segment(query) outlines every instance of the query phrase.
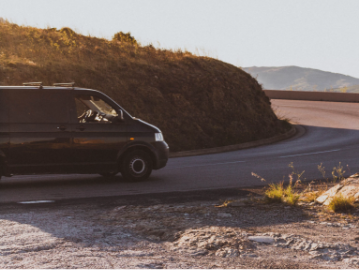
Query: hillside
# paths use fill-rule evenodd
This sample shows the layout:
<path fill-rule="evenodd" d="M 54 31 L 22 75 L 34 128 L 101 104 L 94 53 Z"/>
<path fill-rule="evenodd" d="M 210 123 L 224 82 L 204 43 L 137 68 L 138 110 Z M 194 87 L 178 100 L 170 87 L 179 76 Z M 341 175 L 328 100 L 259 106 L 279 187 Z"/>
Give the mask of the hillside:
<path fill-rule="evenodd" d="M 275 90 L 287 90 L 320 91 L 328 90 L 326 91 L 341 91 L 345 87 L 349 88 L 357 85 L 357 93 L 358 91 L 359 79 L 349 76 L 315 69 L 298 67 L 296 66 L 284 66 L 280 67 L 247 67 L 242 69 L 247 72 L 257 79 L 264 89 Z"/>
<path fill-rule="evenodd" d="M 158 126 L 162 131 L 172 151 L 188 150 L 221 146 L 235 144 L 270 137 L 285 131 L 285 125 L 279 121 L 270 106 L 269 100 L 265 95 L 257 81 L 248 74 L 235 66 L 207 57 L 198 57 L 187 52 L 156 49 L 152 46 L 142 46 L 130 35 L 119 33 L 111 41 L 78 34 L 68 28 L 58 29 L 40 29 L 20 26 L 3 21 L 0 24 L 0 85 L 19 85 L 28 81 L 42 81 L 46 86 L 56 82 L 66 82 L 75 81 L 77 87 L 91 88 L 103 91 L 124 107 L 130 114 Z"/>
<path fill-rule="evenodd" d="M 328 89 L 328 91 L 333 92 L 338 92 L 355 93 L 359 93 L 359 85 L 355 85 L 351 86 L 347 87 L 347 86 L 340 88 L 332 89 Z"/>

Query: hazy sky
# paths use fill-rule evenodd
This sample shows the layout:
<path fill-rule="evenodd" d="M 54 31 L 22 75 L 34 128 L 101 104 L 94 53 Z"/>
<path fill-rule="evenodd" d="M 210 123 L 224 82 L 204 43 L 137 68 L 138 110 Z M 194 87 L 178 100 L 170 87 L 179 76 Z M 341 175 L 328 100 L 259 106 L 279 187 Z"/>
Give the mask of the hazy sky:
<path fill-rule="evenodd" d="M 214 57 L 241 67 L 256 66 L 273 66 L 294 65 L 319 69 L 359 77 L 359 0 L 353 0 L 204 0 L 125 0 L 0 0 L 0 17 L 10 20 L 14 23 L 44 28 L 48 26 L 59 28 L 68 26 L 83 34 L 89 34 L 110 39 L 117 31 L 129 32 L 144 45 L 152 42 L 155 47 L 170 48 L 180 48 Z"/>

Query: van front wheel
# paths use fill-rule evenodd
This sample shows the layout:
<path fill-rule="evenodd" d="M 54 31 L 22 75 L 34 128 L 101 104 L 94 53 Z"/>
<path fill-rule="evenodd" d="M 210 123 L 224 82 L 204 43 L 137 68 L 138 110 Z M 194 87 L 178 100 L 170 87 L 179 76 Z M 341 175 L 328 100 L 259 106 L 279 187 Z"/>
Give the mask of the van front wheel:
<path fill-rule="evenodd" d="M 131 181 L 141 181 L 147 179 L 150 175 L 152 171 L 152 166 L 153 166 L 151 158 L 147 152 L 140 150 L 135 150 L 126 154 L 122 161 L 120 165 L 121 169 L 121 172 L 124 178 Z"/>

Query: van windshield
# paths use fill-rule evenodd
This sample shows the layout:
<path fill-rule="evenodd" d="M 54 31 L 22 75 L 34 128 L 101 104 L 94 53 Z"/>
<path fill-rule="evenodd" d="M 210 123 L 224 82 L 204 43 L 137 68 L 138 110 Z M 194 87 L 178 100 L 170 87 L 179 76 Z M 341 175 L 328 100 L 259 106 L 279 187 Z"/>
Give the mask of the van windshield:
<path fill-rule="evenodd" d="M 100 98 L 95 96 L 85 95 L 79 95 L 75 98 L 77 113 L 77 117 L 80 123 L 98 122 L 105 123 L 109 123 L 113 122 L 118 115 L 115 109 L 109 104 L 105 101 Z"/>

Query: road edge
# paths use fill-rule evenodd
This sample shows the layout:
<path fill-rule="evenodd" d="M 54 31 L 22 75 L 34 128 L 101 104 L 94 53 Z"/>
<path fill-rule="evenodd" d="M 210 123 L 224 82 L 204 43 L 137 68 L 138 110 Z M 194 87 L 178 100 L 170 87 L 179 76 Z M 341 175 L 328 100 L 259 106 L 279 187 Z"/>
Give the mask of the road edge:
<path fill-rule="evenodd" d="M 266 95 L 271 99 L 278 99 L 297 100 L 318 101 L 341 102 L 359 103 L 359 93 L 349 93 L 329 92 L 325 92 L 303 91 L 299 91 L 279 90 L 263 90 Z"/>
<path fill-rule="evenodd" d="M 182 157 L 212 154 L 238 150 L 255 147 L 270 144 L 290 138 L 297 134 L 297 130 L 294 125 L 290 130 L 283 134 L 279 134 L 273 137 L 244 143 L 235 145 L 231 145 L 227 146 L 211 148 L 194 150 L 185 151 L 169 153 L 169 158 Z"/>

